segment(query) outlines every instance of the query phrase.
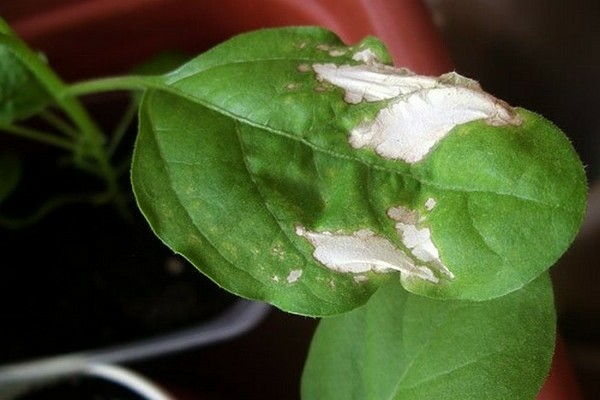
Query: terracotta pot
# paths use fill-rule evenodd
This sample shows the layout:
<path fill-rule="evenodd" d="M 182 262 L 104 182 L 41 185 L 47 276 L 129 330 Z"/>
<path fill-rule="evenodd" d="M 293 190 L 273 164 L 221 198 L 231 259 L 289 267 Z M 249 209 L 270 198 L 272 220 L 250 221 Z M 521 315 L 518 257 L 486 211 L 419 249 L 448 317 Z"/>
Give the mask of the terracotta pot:
<path fill-rule="evenodd" d="M 124 0 L 116 2 L 109 0 L 55 0 L 49 1 L 24 0 L 11 7 L 0 5 L 0 12 L 32 46 L 43 51 L 53 66 L 69 81 L 101 75 L 124 73 L 132 66 L 165 49 L 175 49 L 198 53 L 240 32 L 266 27 L 293 25 L 319 25 L 333 30 L 346 42 L 353 43 L 368 35 L 378 36 L 388 45 L 396 65 L 406 67 L 423 74 L 437 75 L 452 69 L 452 63 L 422 1 L 414 0 L 355 0 L 351 1 L 329 0 L 263 0 L 259 1 L 237 0 L 221 0 L 217 2 L 180 0 Z M 566 361 L 563 344 L 559 341 L 551 375 L 538 398 L 543 400 L 576 399 L 578 395 L 572 370 Z"/>
<path fill-rule="evenodd" d="M 324 26 L 338 33 L 345 41 L 352 43 L 370 34 L 378 36 L 388 44 L 397 64 L 405 66 L 424 74 L 438 74 L 449 70 L 450 63 L 441 41 L 434 31 L 426 7 L 418 0 L 358 0 L 354 1 L 290 0 L 221 0 L 217 3 L 204 1 L 172 0 L 125 0 L 121 1 L 99 0 L 51 2 L 49 7 L 40 1 L 24 0 L 20 8 L 8 9 L 0 12 L 31 45 L 44 51 L 51 63 L 67 80 L 123 72 L 133 65 L 165 49 L 179 49 L 197 53 L 237 33 L 264 27 L 307 24 Z"/>
<path fill-rule="evenodd" d="M 550 373 L 542 389 L 536 400 L 580 400 L 582 398 L 574 371 L 569 358 L 565 344 L 559 335 L 557 339 L 556 346 L 551 368 Z"/>

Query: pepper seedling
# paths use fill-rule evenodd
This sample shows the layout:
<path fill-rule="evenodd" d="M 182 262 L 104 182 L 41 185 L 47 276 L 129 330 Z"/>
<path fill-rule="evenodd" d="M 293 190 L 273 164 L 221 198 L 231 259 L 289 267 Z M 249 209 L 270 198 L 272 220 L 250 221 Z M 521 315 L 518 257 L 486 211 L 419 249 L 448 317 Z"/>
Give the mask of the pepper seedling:
<path fill-rule="evenodd" d="M 78 99 L 82 95 L 115 90 L 139 90 L 139 127 L 131 165 L 131 183 L 138 207 L 157 236 L 221 287 L 244 298 L 264 301 L 290 313 L 323 318 L 311 346 L 301 385 L 303 399 L 445 399 L 534 399 L 548 371 L 554 344 L 556 320 L 548 268 L 561 256 L 575 237 L 584 215 L 587 188 L 583 166 L 569 141 L 556 126 L 535 113 L 511 106 L 483 91 L 477 82 L 452 72 L 438 77 L 421 76 L 393 65 L 383 43 L 372 37 L 350 47 L 329 31 L 312 27 L 267 29 L 236 36 L 164 75 L 107 77 L 73 84 L 64 84 L 45 62 L 4 25 L 0 31 L 1 95 L 0 128 L 8 133 L 55 145 L 72 153 L 74 165 L 104 179 L 106 188 L 94 201 L 122 202 L 111 157 L 111 140 L 104 137 Z M 21 122 L 49 108 L 59 109 L 69 128 L 58 134 L 39 132 Z M 15 187 L 15 177 L 0 182 L 2 197 Z M 6 176 L 13 177 L 8 160 L 0 159 Z"/>

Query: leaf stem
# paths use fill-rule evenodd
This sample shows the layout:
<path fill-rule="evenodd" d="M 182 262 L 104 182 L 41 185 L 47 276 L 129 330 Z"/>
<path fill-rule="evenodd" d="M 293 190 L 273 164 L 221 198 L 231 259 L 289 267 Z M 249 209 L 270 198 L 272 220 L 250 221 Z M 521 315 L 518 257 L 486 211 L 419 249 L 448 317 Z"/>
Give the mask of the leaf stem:
<path fill-rule="evenodd" d="M 54 146 L 63 149 L 73 151 L 77 148 L 72 142 L 46 132 L 41 131 L 12 124 L 0 124 L 0 130 L 18 137 L 29 139 Z"/>
<path fill-rule="evenodd" d="M 91 157 L 95 160 L 99 174 L 104 178 L 109 193 L 115 195 L 118 191 L 118 184 L 116 175 L 109 161 L 109 157 L 104 148 L 105 137 L 77 98 L 66 90 L 67 86 L 47 65 L 38 54 L 33 51 L 17 38 L 6 34 L 0 34 L 0 44 L 8 49 L 27 66 L 70 119 L 80 133 L 85 149 L 90 152 Z"/>
<path fill-rule="evenodd" d="M 62 133 L 66 136 L 73 138 L 77 138 L 79 134 L 77 130 L 66 121 L 64 120 L 58 115 L 50 110 L 44 110 L 39 113 L 40 118 Z"/>
<path fill-rule="evenodd" d="M 79 96 L 96 93 L 111 91 L 117 91 L 121 90 L 130 91 L 141 91 L 151 89 L 169 90 L 169 87 L 163 83 L 159 76 L 146 76 L 128 75 L 94 79 L 79 82 L 69 85 L 66 89 L 65 94 L 71 96 Z"/>
<path fill-rule="evenodd" d="M 138 105 L 138 101 L 132 98 L 117 125 L 114 129 L 110 142 L 107 149 L 109 156 L 112 157 L 116 151 L 119 145 L 122 141 L 128 129 L 135 117 L 137 112 Z"/>

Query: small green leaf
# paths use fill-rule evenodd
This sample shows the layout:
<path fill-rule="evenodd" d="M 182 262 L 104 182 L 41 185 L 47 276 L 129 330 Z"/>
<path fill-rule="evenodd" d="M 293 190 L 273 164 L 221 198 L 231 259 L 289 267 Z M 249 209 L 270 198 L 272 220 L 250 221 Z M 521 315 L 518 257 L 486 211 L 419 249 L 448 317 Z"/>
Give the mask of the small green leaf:
<path fill-rule="evenodd" d="M 446 400 L 483 399 L 491 400 L 534 399 L 548 372 L 554 345 L 554 314 L 551 285 L 548 275 L 544 275 L 520 290 L 493 300 L 481 302 L 436 300 L 410 294 L 394 283 L 381 288 L 364 307 L 343 315 L 322 320 L 313 339 L 302 379 L 302 399 L 307 400 L 350 399 L 393 400 L 442 399 Z"/>
<path fill-rule="evenodd" d="M 40 82 L 16 56 L 6 46 L 0 45 L 0 123 L 9 123 L 28 118 L 41 110 L 50 103 L 51 99 L 48 93 Z M 7 24 L 2 20 L 0 23 L 0 35 L 13 36 L 14 34 Z"/>
<path fill-rule="evenodd" d="M 170 93 L 149 91 L 142 103 L 140 131 L 132 169 L 133 184 L 140 208 L 159 237 L 223 287 L 244 297 L 268 301 L 289 312 L 320 316 L 344 312 L 362 305 L 383 282 L 400 279 L 407 290 L 432 297 L 486 300 L 517 290 L 544 272 L 564 252 L 580 227 L 585 207 L 586 185 L 583 167 L 568 140 L 555 126 L 534 113 L 512 108 L 482 91 L 477 83 L 452 73 L 438 78 L 423 77 L 383 64 L 389 60 L 381 43 L 371 38 L 349 48 L 330 32 L 318 28 L 291 28 L 259 31 L 234 38 L 163 77 Z"/>

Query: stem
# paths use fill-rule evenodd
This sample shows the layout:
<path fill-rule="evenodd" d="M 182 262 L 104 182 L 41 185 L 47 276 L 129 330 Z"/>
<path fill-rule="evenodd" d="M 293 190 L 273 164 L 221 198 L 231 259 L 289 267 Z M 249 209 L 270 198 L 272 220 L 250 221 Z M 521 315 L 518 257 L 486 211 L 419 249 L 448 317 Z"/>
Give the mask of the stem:
<path fill-rule="evenodd" d="M 104 179 L 109 193 L 114 194 L 118 192 L 117 178 L 103 146 L 104 136 L 79 101 L 66 90 L 67 86 L 62 81 L 41 59 L 37 54 L 30 49 L 22 42 L 16 38 L 5 34 L 0 34 L 0 44 L 8 49 L 37 77 L 39 81 L 71 120 L 79 131 L 83 140 L 90 147 L 86 146 L 96 163 L 100 174 Z"/>
<path fill-rule="evenodd" d="M 0 124 L 0 130 L 4 131 L 15 136 L 33 140 L 71 151 L 75 151 L 76 147 L 73 143 L 69 141 L 46 132 L 11 124 Z"/>
<path fill-rule="evenodd" d="M 67 136 L 73 138 L 77 138 L 78 134 L 78 131 L 65 121 L 58 115 L 50 110 L 40 111 L 39 115 L 43 120 L 62 133 Z"/>
<path fill-rule="evenodd" d="M 155 76 L 138 76 L 133 75 L 129 76 L 122 76 L 94 79 L 84 81 L 72 84 L 66 88 L 65 94 L 72 96 L 78 96 L 102 92 L 123 90 L 130 91 L 141 91 L 151 89 L 169 90 L 171 89 Z"/>
<path fill-rule="evenodd" d="M 132 122 L 135 118 L 138 106 L 138 101 L 134 98 L 132 98 L 129 103 L 118 124 L 115 128 L 111 137 L 111 140 L 108 146 L 108 152 L 109 156 L 113 156 Z"/>

